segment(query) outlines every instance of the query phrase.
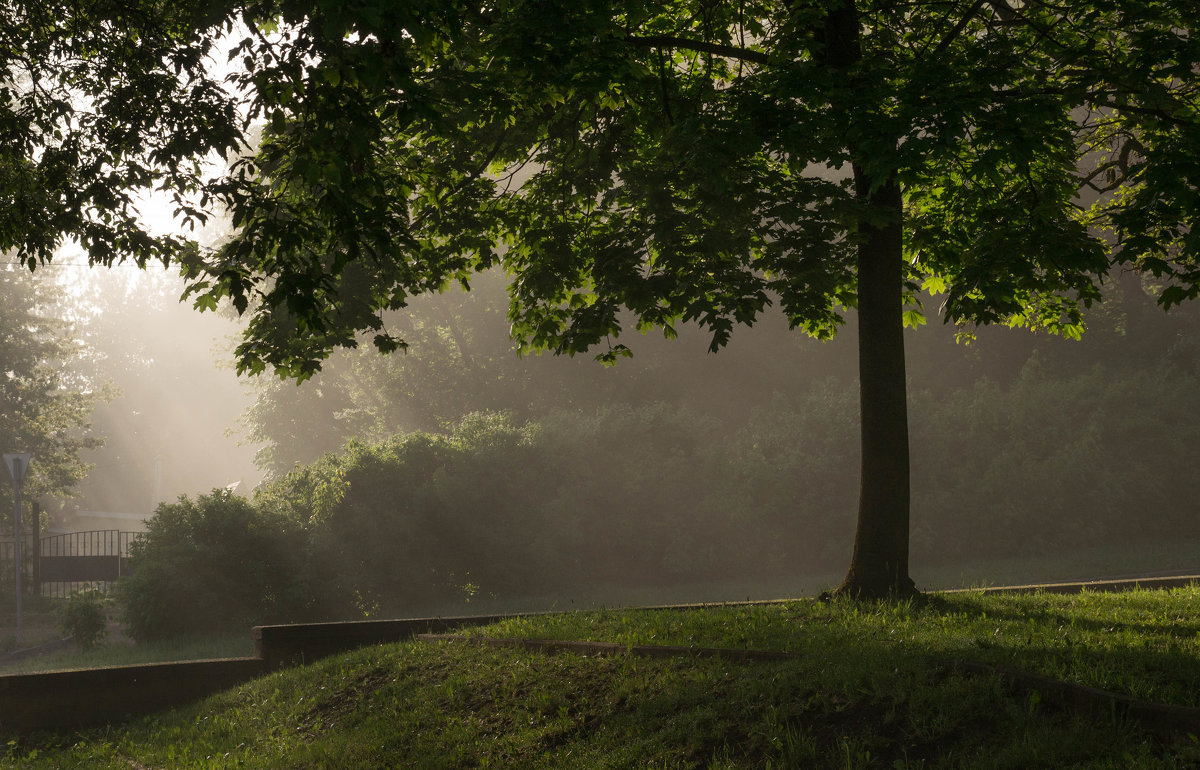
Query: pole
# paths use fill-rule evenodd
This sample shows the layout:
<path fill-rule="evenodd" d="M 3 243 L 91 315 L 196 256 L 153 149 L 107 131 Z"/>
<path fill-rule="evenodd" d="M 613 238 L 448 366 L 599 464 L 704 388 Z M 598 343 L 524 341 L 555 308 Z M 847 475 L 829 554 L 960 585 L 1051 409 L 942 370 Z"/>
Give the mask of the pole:
<path fill-rule="evenodd" d="M 18 645 L 22 642 L 22 556 L 21 497 L 21 485 L 19 481 L 14 481 L 14 553 L 16 597 L 16 641 Z"/>
<path fill-rule="evenodd" d="M 41 506 L 36 500 L 31 503 L 31 513 L 32 517 L 31 526 L 31 552 L 28 557 L 31 562 L 33 584 L 31 588 L 34 594 L 41 596 L 41 571 L 40 567 L 41 553 L 40 540 Z"/>
<path fill-rule="evenodd" d="M 14 514 L 13 518 L 14 536 L 14 553 L 16 597 L 16 640 L 19 645 L 22 641 L 22 592 L 21 579 L 22 575 L 21 560 L 22 529 L 21 524 L 21 484 L 26 473 L 31 456 L 29 453 L 5 453 L 3 457 L 13 481 L 14 499 Z"/>

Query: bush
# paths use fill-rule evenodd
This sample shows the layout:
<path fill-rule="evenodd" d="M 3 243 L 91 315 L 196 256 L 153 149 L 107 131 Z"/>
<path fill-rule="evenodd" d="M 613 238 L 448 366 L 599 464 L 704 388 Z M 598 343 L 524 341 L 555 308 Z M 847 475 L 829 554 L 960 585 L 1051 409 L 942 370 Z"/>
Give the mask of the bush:
<path fill-rule="evenodd" d="M 98 645 L 106 635 L 106 599 L 98 590 L 87 590 L 75 593 L 69 597 L 59 611 L 60 628 L 65 635 L 73 637 L 75 643 L 80 649 L 89 650 Z"/>
<path fill-rule="evenodd" d="M 1123 546 L 1135 540 L 1196 537 L 1200 530 L 1191 514 L 1200 486 L 1193 474 L 1179 472 L 1182 461 L 1200 452 L 1196 421 L 1197 379 L 1161 368 L 1148 371 L 1123 366 L 1095 367 L 1080 374 L 1052 374 L 1035 356 L 1008 389 L 985 381 L 938 401 L 925 391 L 911 395 L 913 432 L 913 563 L 949 561 L 960 553 L 969 557 L 1061 553 L 1080 547 Z"/>
<path fill-rule="evenodd" d="M 290 520 L 269 514 L 225 490 L 216 490 L 193 501 L 183 496 L 174 504 L 161 504 L 147 524 L 147 533 L 131 544 L 130 572 L 117 586 L 126 630 L 137 640 L 172 637 L 188 634 L 247 630 L 254 624 L 291 621 L 306 618 L 313 612 L 313 599 L 302 569 L 305 551 L 303 532 Z"/>
<path fill-rule="evenodd" d="M 434 611 L 466 595 L 474 584 L 482 583 L 488 591 L 511 590 L 514 584 L 526 585 L 525 570 L 535 561 L 510 537 L 526 538 L 531 528 L 520 520 L 521 485 L 529 480 L 522 461 L 528 453 L 527 435 L 500 414 L 469 415 L 450 435 L 412 433 L 378 445 L 351 444 L 341 465 L 325 464 L 330 481 L 316 484 L 302 473 L 289 474 L 278 486 L 289 486 L 294 491 L 268 490 L 257 500 L 270 505 L 308 495 L 308 490 L 339 483 L 339 497 L 319 513 L 315 508 L 310 529 L 314 568 L 322 571 L 321 583 L 328 603 L 344 615 L 381 611 L 404 614 Z"/>
<path fill-rule="evenodd" d="M 520 426 L 502 414 L 470 414 L 446 435 L 412 433 L 378 445 L 351 444 L 339 462 L 330 458 L 292 473 L 261 491 L 255 501 L 310 523 L 313 569 L 326 570 L 320 584 L 331 589 L 328 601 L 345 615 L 363 611 L 403 614 L 439 612 L 477 592 L 481 599 L 574 595 L 759 574 L 757 554 L 764 542 L 779 544 L 777 529 L 745 526 L 746 513 L 727 504 L 744 496 L 729 476 L 732 463 L 717 421 L 672 406 L 657 404 L 640 407 L 612 406 L 590 416 L 557 411 L 535 424 Z M 778 559 L 797 572 L 796 549 L 783 544 Z M 790 525 L 798 519 L 790 505 L 782 515 Z M 729 493 L 714 504 L 719 489 Z M 296 513 L 311 505 L 311 515 Z"/>

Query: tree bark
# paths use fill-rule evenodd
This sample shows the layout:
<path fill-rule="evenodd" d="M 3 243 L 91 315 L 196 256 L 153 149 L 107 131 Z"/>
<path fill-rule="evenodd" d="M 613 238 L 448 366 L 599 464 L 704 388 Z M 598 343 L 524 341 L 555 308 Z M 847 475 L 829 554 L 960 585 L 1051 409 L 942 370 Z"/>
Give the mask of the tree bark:
<path fill-rule="evenodd" d="M 909 575 L 910 494 L 906 380 L 902 312 L 903 253 L 902 248 L 902 198 L 900 186 L 894 176 L 872 192 L 866 175 L 855 166 L 857 195 L 866 202 L 871 212 L 886 216 L 882 225 L 863 225 L 858 253 L 858 327 L 861 428 L 861 464 L 860 497 L 854 549 L 848 573 L 835 593 L 865 598 L 912 595 L 916 589 Z"/>

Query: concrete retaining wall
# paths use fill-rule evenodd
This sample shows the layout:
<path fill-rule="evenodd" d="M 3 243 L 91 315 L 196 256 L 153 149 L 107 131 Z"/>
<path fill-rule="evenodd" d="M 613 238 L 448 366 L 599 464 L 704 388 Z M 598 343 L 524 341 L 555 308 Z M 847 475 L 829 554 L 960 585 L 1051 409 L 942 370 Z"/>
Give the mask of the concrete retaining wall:
<path fill-rule="evenodd" d="M 0 732 L 19 733 L 40 729 L 57 729 L 115 722 L 130 717 L 184 704 L 259 676 L 265 671 L 263 661 L 256 657 L 163 663 L 0 676 Z"/>
<path fill-rule="evenodd" d="M 368 621 L 337 622 L 260 626 L 252 629 L 255 654 L 270 671 L 283 666 L 304 664 L 326 656 L 368 645 L 390 643 L 410 639 L 419 634 L 440 633 L 469 626 L 483 625 L 515 617 L 528 617 L 528 614 L 489 615 Z"/>
<path fill-rule="evenodd" d="M 999 586 L 980 589 L 954 589 L 938 593 L 968 593 L 972 592 L 1025 594 L 1033 593 L 1076 594 L 1084 591 L 1095 592 L 1120 592 L 1134 590 L 1154 590 L 1186 587 L 1200 582 L 1200 575 L 1120 579 L 1053 583 L 1010 586 Z"/>
<path fill-rule="evenodd" d="M 283 666 L 307 663 L 333 654 L 365 646 L 406 640 L 422 633 L 443 632 L 467 626 L 494 622 L 512 615 L 477 616 L 263 626 L 252 628 L 256 657 L 151 664 L 6 675 L 0 675 L 0 734 L 24 733 L 41 729 L 64 729 L 117 722 L 127 718 L 185 704 L 212 693 L 227 689 Z"/>

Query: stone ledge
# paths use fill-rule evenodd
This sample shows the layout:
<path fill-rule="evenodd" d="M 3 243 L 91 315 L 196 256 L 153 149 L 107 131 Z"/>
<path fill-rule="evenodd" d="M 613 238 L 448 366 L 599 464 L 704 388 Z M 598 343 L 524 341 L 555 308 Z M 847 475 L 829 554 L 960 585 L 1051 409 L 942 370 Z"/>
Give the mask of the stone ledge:
<path fill-rule="evenodd" d="M 365 646 L 403 641 L 424 633 L 442 632 L 473 625 L 484 625 L 507 619 L 532 616 L 545 613 L 519 613 L 471 616 L 435 617 L 390 620 L 334 622 L 257 626 L 252 629 L 255 656 L 262 660 L 268 670 L 311 662 L 327 656 Z"/>

